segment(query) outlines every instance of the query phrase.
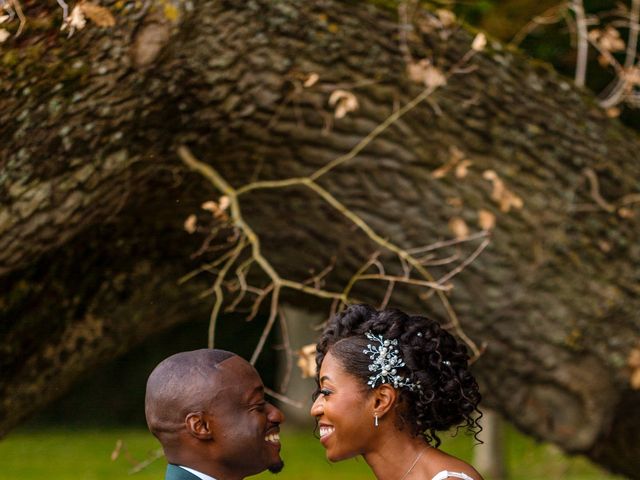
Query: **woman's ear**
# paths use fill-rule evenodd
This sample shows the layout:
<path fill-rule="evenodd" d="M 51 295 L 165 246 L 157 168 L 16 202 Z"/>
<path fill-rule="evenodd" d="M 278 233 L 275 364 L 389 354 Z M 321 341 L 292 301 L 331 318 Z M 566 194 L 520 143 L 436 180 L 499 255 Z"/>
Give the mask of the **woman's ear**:
<path fill-rule="evenodd" d="M 382 384 L 373 391 L 374 399 L 374 413 L 379 417 L 381 417 L 387 413 L 394 405 L 397 399 L 397 390 L 388 384 Z"/>
<path fill-rule="evenodd" d="M 204 412 L 194 412 L 188 414 L 185 419 L 185 425 L 188 433 L 199 440 L 211 440 L 213 437 L 212 432 L 211 423 Z"/>

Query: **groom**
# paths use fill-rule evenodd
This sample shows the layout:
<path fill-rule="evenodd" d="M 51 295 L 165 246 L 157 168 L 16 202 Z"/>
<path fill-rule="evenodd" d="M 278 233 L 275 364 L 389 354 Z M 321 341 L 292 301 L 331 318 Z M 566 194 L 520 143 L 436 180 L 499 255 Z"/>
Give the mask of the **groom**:
<path fill-rule="evenodd" d="M 169 463 L 165 480 L 239 480 L 267 469 L 275 473 L 284 467 L 280 456 L 279 425 L 285 420 L 282 411 L 265 401 L 263 383 L 254 368 L 242 358 L 225 350 L 203 349 L 173 355 L 160 363 L 152 372 L 147 382 L 145 412 L 149 429 L 159 440 Z"/>

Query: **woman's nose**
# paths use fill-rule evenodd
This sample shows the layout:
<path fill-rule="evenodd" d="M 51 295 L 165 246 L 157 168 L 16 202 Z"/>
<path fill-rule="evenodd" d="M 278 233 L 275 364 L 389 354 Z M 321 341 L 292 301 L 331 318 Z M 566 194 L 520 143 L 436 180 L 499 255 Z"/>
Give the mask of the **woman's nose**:
<path fill-rule="evenodd" d="M 318 396 L 311 407 L 310 411 L 310 415 L 314 417 L 318 417 L 318 416 L 322 415 L 323 411 L 322 402 L 322 396 Z"/>

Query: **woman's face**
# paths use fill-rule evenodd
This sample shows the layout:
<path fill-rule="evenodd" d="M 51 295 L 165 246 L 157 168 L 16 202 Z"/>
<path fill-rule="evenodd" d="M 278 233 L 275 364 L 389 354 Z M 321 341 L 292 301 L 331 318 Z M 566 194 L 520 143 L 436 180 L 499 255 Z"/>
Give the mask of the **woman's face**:
<path fill-rule="evenodd" d="M 309 412 L 317 419 L 321 444 L 327 449 L 327 459 L 334 462 L 366 453 L 369 442 L 374 432 L 373 402 L 368 394 L 368 390 L 355 377 L 348 373 L 337 359 L 329 352 L 324 358 L 320 371 L 320 393 Z"/>

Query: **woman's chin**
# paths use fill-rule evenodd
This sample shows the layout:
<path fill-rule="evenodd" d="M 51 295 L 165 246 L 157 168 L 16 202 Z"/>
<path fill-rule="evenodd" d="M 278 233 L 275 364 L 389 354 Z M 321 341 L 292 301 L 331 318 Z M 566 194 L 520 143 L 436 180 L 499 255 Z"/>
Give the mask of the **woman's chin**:
<path fill-rule="evenodd" d="M 327 449 L 326 454 L 326 459 L 333 463 L 352 458 L 358 455 L 356 454 L 358 453 L 338 452 L 332 451 Z"/>

